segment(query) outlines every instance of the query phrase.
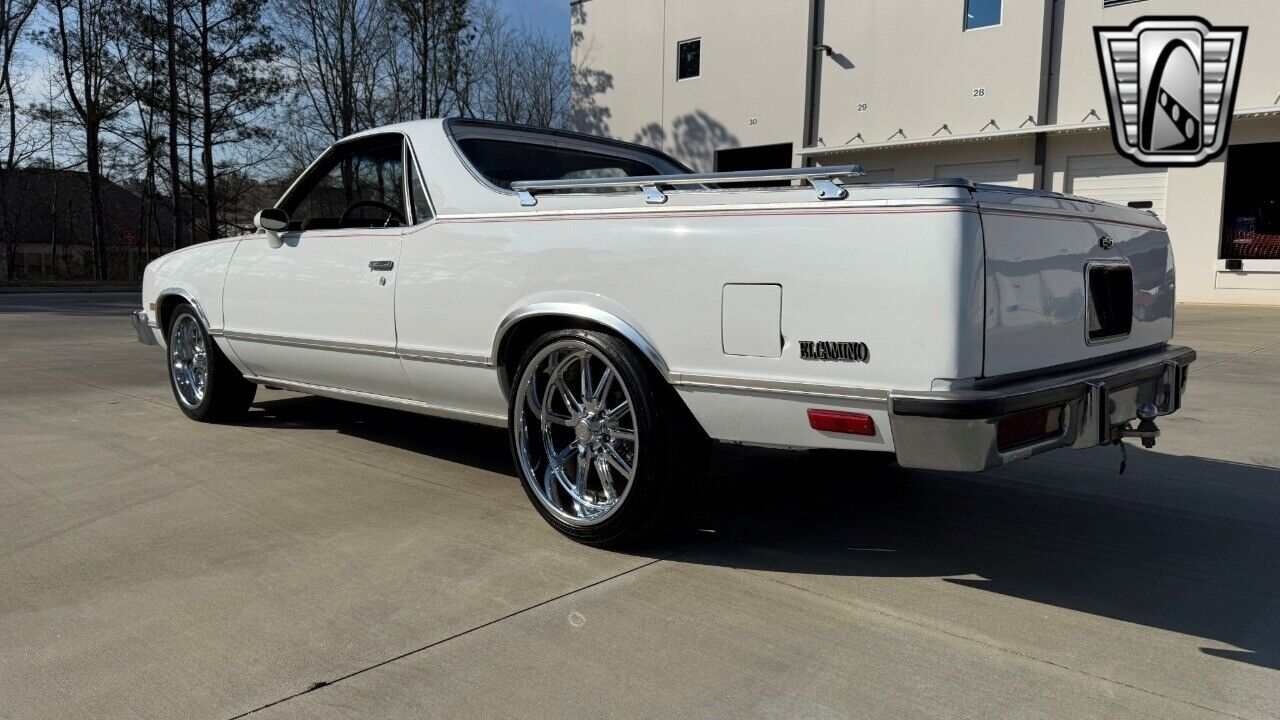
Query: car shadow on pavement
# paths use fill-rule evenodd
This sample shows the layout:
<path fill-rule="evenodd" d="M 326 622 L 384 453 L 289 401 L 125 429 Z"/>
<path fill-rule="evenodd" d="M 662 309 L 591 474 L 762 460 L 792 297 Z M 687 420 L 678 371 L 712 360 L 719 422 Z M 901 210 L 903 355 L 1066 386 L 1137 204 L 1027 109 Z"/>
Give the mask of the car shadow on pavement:
<path fill-rule="evenodd" d="M 697 506 L 705 509 L 698 526 L 713 539 L 680 557 L 680 561 L 775 573 L 876 577 L 941 577 L 954 584 L 1230 644 L 1240 649 L 1200 648 L 1204 653 L 1280 670 L 1280 471 L 1272 468 L 1160 453 L 1129 447 L 1129 473 L 1121 476 L 1111 448 L 1080 452 L 1081 459 L 1051 455 L 979 475 L 900 470 L 896 465 L 866 465 L 856 455 L 775 453 L 742 448 L 718 455 Z"/>
<path fill-rule="evenodd" d="M 953 584 L 1229 644 L 1240 649 L 1202 648 L 1204 653 L 1279 670 L 1280 664 L 1280 471 L 1271 468 L 1129 448 L 1129 473 L 1118 475 L 1118 452 L 1111 448 L 1041 457 L 980 475 L 901 470 L 894 464 L 852 453 L 805 453 L 717 445 L 707 474 L 682 502 L 692 529 L 671 561 L 770 573 L 853 577 L 937 577 Z M 323 429 L 513 477 L 505 431 L 317 397 L 291 397 L 258 403 L 244 424 L 280 428 Z M 636 553 L 655 557 L 652 547 Z"/>
<path fill-rule="evenodd" d="M 286 398 L 257 402 L 241 424 L 276 428 L 327 429 L 343 434 L 499 474 L 515 477 L 504 429 L 441 419 L 395 410 L 313 396 L 291 396 Z"/>

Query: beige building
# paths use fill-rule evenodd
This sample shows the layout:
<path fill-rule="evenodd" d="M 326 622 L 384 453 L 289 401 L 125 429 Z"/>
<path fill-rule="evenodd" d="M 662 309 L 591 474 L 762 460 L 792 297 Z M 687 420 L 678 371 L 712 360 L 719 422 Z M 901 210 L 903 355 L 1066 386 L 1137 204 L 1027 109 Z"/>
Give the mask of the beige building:
<path fill-rule="evenodd" d="M 1273 0 L 747 0 L 577 0 L 572 4 L 577 129 L 661 147 L 699 170 L 724 170 L 858 162 L 868 170 L 868 182 L 952 176 L 1094 197 L 1153 209 L 1169 224 L 1178 263 L 1180 301 L 1280 305 L 1280 2 Z M 1246 25 L 1249 29 L 1228 151 L 1200 168 L 1142 168 L 1115 153 L 1094 39 L 1095 26 L 1125 26 L 1144 15 L 1199 15 L 1214 25 Z"/>

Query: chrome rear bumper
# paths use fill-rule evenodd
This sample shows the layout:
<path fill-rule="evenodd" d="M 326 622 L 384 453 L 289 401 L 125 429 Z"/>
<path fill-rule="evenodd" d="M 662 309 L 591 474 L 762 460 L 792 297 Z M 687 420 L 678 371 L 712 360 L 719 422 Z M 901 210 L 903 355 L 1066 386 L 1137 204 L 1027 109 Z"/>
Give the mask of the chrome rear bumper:
<path fill-rule="evenodd" d="M 155 334 L 154 329 L 150 326 L 148 316 L 145 311 L 139 310 L 130 314 L 131 323 L 137 335 L 138 341 L 145 345 L 158 345 L 158 341 Z"/>
<path fill-rule="evenodd" d="M 899 463 L 904 467 L 977 472 L 1059 448 L 1085 448 L 1116 441 L 1123 426 L 1138 416 L 1138 406 L 1152 402 L 1161 416 L 1178 411 L 1187 378 L 1187 368 L 1197 358 L 1194 349 L 1172 346 L 1099 365 L 1057 372 L 1049 375 L 988 384 L 979 383 L 972 389 L 938 392 L 890 393 L 890 420 Z M 997 423 L 1001 418 L 1026 411 L 1054 407 L 1064 408 L 1060 432 L 1040 441 L 1002 451 L 997 444 Z"/>

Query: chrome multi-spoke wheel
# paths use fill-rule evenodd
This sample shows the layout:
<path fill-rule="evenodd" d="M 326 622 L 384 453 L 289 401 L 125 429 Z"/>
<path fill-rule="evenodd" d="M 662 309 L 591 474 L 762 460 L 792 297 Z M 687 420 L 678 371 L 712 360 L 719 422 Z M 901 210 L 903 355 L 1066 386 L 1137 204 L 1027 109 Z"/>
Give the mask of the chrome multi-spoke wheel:
<path fill-rule="evenodd" d="M 579 542 L 602 547 L 622 547 L 641 542 L 659 531 L 682 525 L 687 504 L 695 492 L 709 444 L 707 437 L 653 364 L 626 340 L 603 330 L 576 328 L 549 331 L 520 347 L 509 403 L 509 432 L 512 451 L 525 491 L 540 514 L 558 531 Z"/>
<path fill-rule="evenodd" d="M 532 493 L 546 510 L 566 523 L 577 526 L 597 525 L 618 511 L 626 501 L 636 481 L 641 445 L 637 410 L 626 381 L 615 364 L 603 352 L 586 341 L 566 339 L 546 345 L 525 365 L 513 401 L 513 430 L 516 455 Z"/>
<path fill-rule="evenodd" d="M 220 422 L 233 420 L 242 416 L 252 403 L 257 386 L 247 381 L 216 345 L 201 322 L 199 313 L 190 305 L 183 303 L 173 309 L 167 327 L 169 373 L 171 388 L 181 410 L 191 419 L 207 422 Z"/>
<path fill-rule="evenodd" d="M 209 360 L 203 333 L 196 318 L 189 314 L 184 314 L 175 321 L 170 338 L 170 373 L 175 392 L 180 402 L 188 408 L 198 407 L 204 399 L 208 380 Z"/>

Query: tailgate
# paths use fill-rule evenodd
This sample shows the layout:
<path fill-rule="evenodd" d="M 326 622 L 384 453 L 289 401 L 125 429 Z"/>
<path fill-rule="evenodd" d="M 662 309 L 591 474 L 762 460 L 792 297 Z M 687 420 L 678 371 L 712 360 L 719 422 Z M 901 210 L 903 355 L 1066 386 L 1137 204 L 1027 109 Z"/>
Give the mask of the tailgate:
<path fill-rule="evenodd" d="M 986 256 L 985 273 L 986 295 L 984 375 L 988 377 L 1044 369 L 1162 344 L 1172 337 L 1174 305 L 1174 263 L 1167 233 L 1157 218 L 1143 211 L 1052 194 L 981 186 L 977 194 L 982 220 Z"/>

